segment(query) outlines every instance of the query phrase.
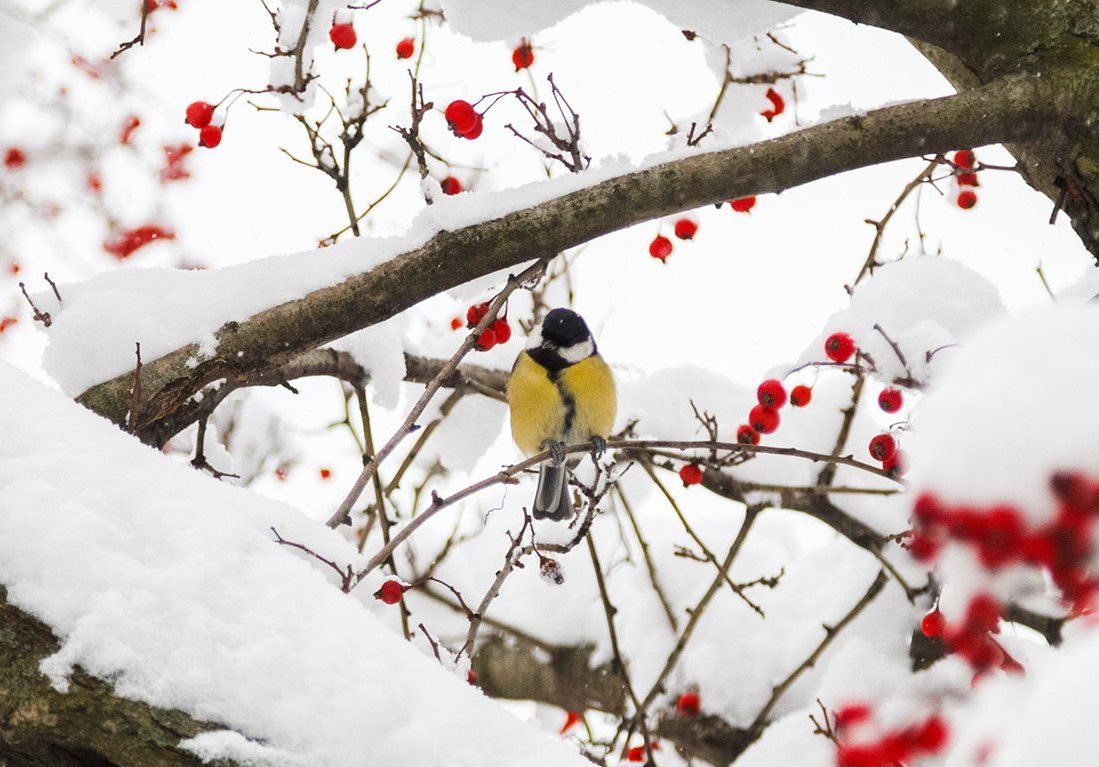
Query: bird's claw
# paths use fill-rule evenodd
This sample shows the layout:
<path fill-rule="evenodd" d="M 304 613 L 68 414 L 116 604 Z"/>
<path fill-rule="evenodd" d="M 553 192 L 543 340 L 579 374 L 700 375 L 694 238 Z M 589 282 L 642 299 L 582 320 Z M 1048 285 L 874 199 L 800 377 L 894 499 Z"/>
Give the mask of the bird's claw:
<path fill-rule="evenodd" d="M 543 445 L 551 454 L 551 462 L 553 466 L 560 466 L 565 462 L 566 456 L 563 443 L 555 440 L 547 440 Z"/>
<path fill-rule="evenodd" d="M 594 461 L 598 461 L 607 450 L 607 443 L 606 439 L 600 436 L 594 436 L 591 438 L 592 446 L 591 454 Z"/>

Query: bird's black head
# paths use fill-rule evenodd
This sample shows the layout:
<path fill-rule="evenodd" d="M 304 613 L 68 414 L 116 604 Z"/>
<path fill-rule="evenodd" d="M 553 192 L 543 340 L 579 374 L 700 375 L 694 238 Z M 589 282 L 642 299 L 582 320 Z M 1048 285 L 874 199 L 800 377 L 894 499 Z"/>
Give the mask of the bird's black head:
<path fill-rule="evenodd" d="M 545 317 L 542 324 L 542 337 L 544 342 L 548 342 L 558 347 L 566 348 L 585 342 L 591 338 L 590 332 L 583 318 L 574 311 L 564 308 L 558 308 L 550 311 Z"/>

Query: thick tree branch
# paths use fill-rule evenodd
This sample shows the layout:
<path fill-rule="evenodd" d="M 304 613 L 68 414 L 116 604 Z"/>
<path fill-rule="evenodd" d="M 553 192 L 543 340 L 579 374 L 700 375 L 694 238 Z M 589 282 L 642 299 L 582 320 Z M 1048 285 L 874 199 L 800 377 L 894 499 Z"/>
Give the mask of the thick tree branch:
<path fill-rule="evenodd" d="M 194 344 L 147 363 L 143 372 L 147 395 L 141 438 L 151 442 L 195 392 L 214 380 L 245 381 L 287 362 L 306 351 L 386 319 L 432 295 L 478 277 L 566 250 L 618 229 L 680 211 L 751 194 L 775 192 L 849 170 L 912 156 L 995 142 L 1028 140 L 1057 116 L 1048 78 L 1006 79 L 953 97 L 904 104 L 817 126 L 756 145 L 691 156 L 606 181 L 484 223 L 436 235 L 427 244 L 364 273 L 219 329 L 216 355 L 188 368 L 187 361 L 201 358 Z M 78 400 L 118 424 L 124 423 L 128 377 L 122 376 L 86 390 Z"/>
<path fill-rule="evenodd" d="M 177 747 L 180 741 L 210 729 L 210 725 L 199 723 L 181 712 L 161 710 L 115 696 L 110 684 L 93 678 L 79 670 L 73 675 L 68 693 L 57 693 L 39 669 L 40 660 L 58 651 L 58 641 L 44 624 L 6 602 L 6 590 L 0 585 L 0 764 L 14 767 L 195 767 L 203 763 L 199 758 Z"/>

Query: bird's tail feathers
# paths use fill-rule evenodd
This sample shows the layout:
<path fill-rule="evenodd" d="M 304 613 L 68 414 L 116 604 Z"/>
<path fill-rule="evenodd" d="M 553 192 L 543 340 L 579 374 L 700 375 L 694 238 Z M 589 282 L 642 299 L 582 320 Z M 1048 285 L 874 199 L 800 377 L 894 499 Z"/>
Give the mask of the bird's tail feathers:
<path fill-rule="evenodd" d="M 557 521 L 562 521 L 571 517 L 573 513 L 572 501 L 567 489 L 567 466 L 563 463 L 556 466 L 549 462 L 541 464 L 533 508 L 533 516 L 537 519 L 551 519 Z"/>

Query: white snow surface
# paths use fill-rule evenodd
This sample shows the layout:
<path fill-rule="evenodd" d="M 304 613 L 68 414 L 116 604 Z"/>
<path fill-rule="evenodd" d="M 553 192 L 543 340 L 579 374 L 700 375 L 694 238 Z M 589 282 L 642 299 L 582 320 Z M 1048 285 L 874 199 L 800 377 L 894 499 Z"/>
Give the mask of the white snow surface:
<path fill-rule="evenodd" d="M 641 4 L 666 17 L 671 24 L 696 32 L 714 43 L 731 43 L 766 31 L 794 17 L 802 10 L 765 0 L 641 0 Z M 555 24 L 591 4 L 593 0 L 544 0 L 540 2 L 515 3 L 511 0 L 442 0 L 443 9 L 453 29 L 474 39 L 484 41 L 509 39 L 532 34 Z"/>
<path fill-rule="evenodd" d="M 1004 313 L 1005 308 L 997 290 L 988 280 L 957 260 L 933 256 L 914 256 L 884 265 L 854 290 L 849 307 L 833 315 L 827 322 L 824 329 L 799 358 L 798 363 L 827 360 L 823 347 L 825 338 L 839 330 L 851 334 L 860 349 L 872 356 L 882 377 L 887 380 L 910 377 L 925 381 L 933 369 L 957 350 L 948 347 L 934 354 L 929 364 L 926 358 L 927 353 L 962 342 L 978 327 Z M 907 371 L 883 333 L 874 328 L 878 324 L 905 356 Z"/>
<path fill-rule="evenodd" d="M 119 694 L 163 707 L 176 707 L 239 733 L 205 735 L 186 744 L 203 756 L 237 756 L 254 764 L 399 765 L 584 765 L 572 747 L 534 731 L 390 631 L 354 597 L 345 596 L 313 562 L 274 544 L 269 526 L 332 557 L 350 562 L 354 551 L 339 535 L 305 519 L 290 507 L 216 481 L 168 459 L 6 364 L 0 364 L 0 432 L 9 438 L 0 441 L 0 578 L 12 603 L 42 620 L 61 638 L 61 649 L 42 663 L 42 671 L 63 691 L 75 665 L 113 682 Z"/>
<path fill-rule="evenodd" d="M 228 321 L 242 321 L 258 312 L 371 269 L 399 255 L 422 246 L 435 234 L 489 221 L 606 180 L 683 157 L 731 148 L 715 145 L 704 150 L 686 148 L 654 154 L 638 165 L 623 157 L 608 158 L 595 169 L 499 191 L 446 197 L 420 211 L 403 236 L 376 238 L 360 238 L 320 249 L 263 258 L 227 268 L 200 271 L 157 268 L 124 268 L 102 273 L 86 281 L 60 285 L 61 303 L 48 291 L 33 296 L 40 307 L 54 318 L 42 364 L 66 394 L 72 396 L 134 368 L 134 342 L 141 342 L 143 361 L 153 360 L 189 343 L 201 342 L 203 355 L 215 351 L 214 332 Z M 391 353 L 380 356 L 387 371 L 394 368 Z M 379 392 L 381 400 L 390 401 L 393 391 Z M 384 342 L 391 346 L 391 335 Z"/>

